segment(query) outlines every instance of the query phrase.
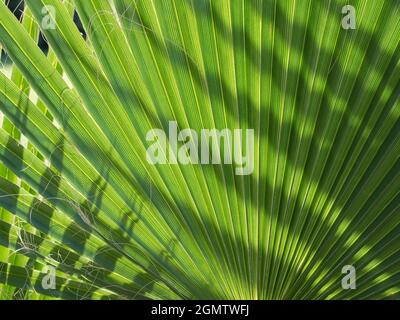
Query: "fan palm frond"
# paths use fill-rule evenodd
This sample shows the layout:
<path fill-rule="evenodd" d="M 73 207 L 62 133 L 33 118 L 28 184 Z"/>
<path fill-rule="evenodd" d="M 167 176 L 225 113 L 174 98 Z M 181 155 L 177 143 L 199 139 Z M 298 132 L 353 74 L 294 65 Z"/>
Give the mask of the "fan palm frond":
<path fill-rule="evenodd" d="M 0 137 L 0 299 L 377 299 L 399 297 L 400 291 L 400 101 L 400 6 L 398 0 L 302 1 L 260 0 L 109 0 L 27 0 L 20 22 L 4 3 L 0 1 L 0 43 L 13 63 L 10 73 L 0 72 L 0 109 L 3 115 Z M 200 136 L 203 129 L 241 133 L 237 136 L 251 171 L 242 172 L 237 162 L 182 163 L 172 155 L 164 165 L 148 162 L 149 132 L 166 132 L 168 157 L 177 144 L 168 134 L 173 123 L 178 133 L 189 128 Z M 345 5 L 354 7 L 355 28 L 344 28 Z M 347 269 L 357 272 L 350 289 L 342 286 Z M 237 141 L 229 139 L 218 155 L 233 153 Z M 39 30 L 48 42 L 48 53 L 38 46 Z M 254 132 L 254 140 L 246 139 L 246 132 Z M 79 16 L 83 29 L 76 27 Z"/>

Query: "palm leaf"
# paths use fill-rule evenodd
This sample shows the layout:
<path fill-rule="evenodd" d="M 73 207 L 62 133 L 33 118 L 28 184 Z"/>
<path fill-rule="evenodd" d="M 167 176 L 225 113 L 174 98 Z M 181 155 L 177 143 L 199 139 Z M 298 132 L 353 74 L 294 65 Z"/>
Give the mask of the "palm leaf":
<path fill-rule="evenodd" d="M 396 0 L 350 1 L 356 12 L 356 29 L 342 29 L 342 8 L 350 3 L 340 0 L 319 1 L 237 0 L 87 1 L 27 0 L 21 23 L 2 1 L 0 5 L 0 44 L 14 62 L 11 76 L 0 72 L 0 108 L 4 118 L 0 136 L 0 298 L 47 299 L 388 299 L 400 296 L 399 208 L 400 204 L 400 125 L 399 120 L 400 64 L 400 6 Z M 182 129 L 254 130 L 254 170 L 248 175 L 239 175 L 235 164 L 178 164 L 152 165 L 146 161 L 147 133 L 157 127 L 167 132 L 172 120 Z M 356 290 L 342 288 L 342 267 L 350 265 L 356 269 Z M 56 268 L 55 288 L 45 289 L 42 283 L 48 266 Z M 50 46 L 47 55 L 37 45 L 39 26 Z M 73 13 L 81 19 L 86 36 L 77 28 Z M 243 150 L 251 150 L 251 142 L 242 136 Z M 44 27 L 43 18 L 54 22 L 54 28 Z M 233 151 L 230 144 L 223 152 Z"/>

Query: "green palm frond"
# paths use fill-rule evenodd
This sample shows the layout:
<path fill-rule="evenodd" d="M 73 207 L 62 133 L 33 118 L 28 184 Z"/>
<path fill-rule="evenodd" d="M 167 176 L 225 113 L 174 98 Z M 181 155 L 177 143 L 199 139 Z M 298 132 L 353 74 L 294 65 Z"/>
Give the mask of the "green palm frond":
<path fill-rule="evenodd" d="M 3 116 L 0 137 L 0 299 L 388 299 L 400 297 L 400 3 L 396 0 L 142 0 L 27 0 L 21 22 L 0 0 L 0 44 L 13 63 L 11 72 L 0 72 L 0 110 Z M 254 130 L 254 144 L 242 134 L 243 152 L 250 152 L 254 168 L 246 175 L 234 164 L 169 163 L 152 165 L 146 158 L 151 130 L 158 129 L 168 132 L 173 120 L 180 130 L 189 128 L 198 133 L 205 129 Z M 342 28 L 343 6 L 352 5 L 356 13 L 356 29 Z M 356 269 L 356 288 L 346 290 L 342 285 L 346 265 Z M 38 45 L 39 29 L 49 44 L 45 54 Z M 50 269 L 54 271 L 54 286 L 46 287 Z M 236 146 L 227 145 L 221 151 L 228 153 Z M 78 15 L 85 32 L 76 27 Z M 175 147 L 170 140 L 167 153 Z"/>

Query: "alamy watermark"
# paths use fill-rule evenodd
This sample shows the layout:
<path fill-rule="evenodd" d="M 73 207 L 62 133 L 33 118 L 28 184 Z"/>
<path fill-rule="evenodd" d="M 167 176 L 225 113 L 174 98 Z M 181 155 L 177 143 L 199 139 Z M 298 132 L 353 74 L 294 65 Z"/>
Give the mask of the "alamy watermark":
<path fill-rule="evenodd" d="M 189 129 L 184 129 L 178 132 L 178 126 L 176 121 L 170 121 L 169 126 L 168 139 L 166 133 L 161 129 L 153 129 L 148 132 L 145 139 L 153 144 L 147 149 L 146 158 L 150 164 L 181 164 L 185 165 L 190 164 L 222 164 L 235 165 L 235 175 L 250 175 L 254 169 L 254 129 L 248 129 L 244 130 L 240 129 L 224 129 L 220 130 L 214 129 L 202 129 L 199 134 L 195 130 Z M 242 145 L 245 140 L 245 147 Z M 245 132 L 245 137 L 242 136 Z"/>
<path fill-rule="evenodd" d="M 44 272 L 45 273 L 47 274 L 42 278 L 42 283 L 41 281 L 42 287 L 43 289 L 48 290 L 55 290 L 56 288 L 56 268 L 53 266 L 46 265 Z"/>
<path fill-rule="evenodd" d="M 342 18 L 342 28 L 346 30 L 353 29 L 353 30 L 356 29 L 356 11 L 354 7 L 350 5 L 347 5 L 342 8 L 342 14 L 346 15 Z"/>
<path fill-rule="evenodd" d="M 47 5 L 42 8 L 41 12 L 43 16 L 41 23 L 41 25 L 42 29 L 46 30 L 51 29 L 53 30 L 56 29 L 56 11 L 55 7 L 50 5 Z"/>
<path fill-rule="evenodd" d="M 344 265 L 342 269 L 342 274 L 346 274 L 342 279 L 341 284 L 343 289 L 348 290 L 348 289 L 352 289 L 352 290 L 356 289 L 356 270 L 354 266 L 350 265 Z"/>

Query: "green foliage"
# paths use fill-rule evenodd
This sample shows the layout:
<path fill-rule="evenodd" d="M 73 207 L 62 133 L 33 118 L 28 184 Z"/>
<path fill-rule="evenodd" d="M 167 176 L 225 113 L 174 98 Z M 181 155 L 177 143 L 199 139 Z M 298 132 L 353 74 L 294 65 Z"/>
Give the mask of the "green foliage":
<path fill-rule="evenodd" d="M 74 0 L 28 0 L 21 22 L 0 0 L 0 43 L 13 62 L 11 76 L 0 72 L 0 109 L 3 115 L 0 142 L 0 299 L 387 299 L 400 297 L 400 99 L 400 6 L 397 0 L 142 0 Z M 155 127 L 168 131 L 168 121 L 176 121 L 180 128 L 255 129 L 254 172 L 250 175 L 236 175 L 234 165 L 150 165 L 146 160 L 146 134 Z M 356 270 L 356 290 L 342 289 L 342 267 L 352 265 Z M 342 8 L 350 3 L 356 11 L 356 29 L 342 29 Z M 48 266 L 55 267 L 55 288 L 43 288 Z M 40 27 L 50 45 L 47 55 L 37 45 Z M 78 13 L 88 38 L 82 36 L 73 19 L 74 9 Z"/>

